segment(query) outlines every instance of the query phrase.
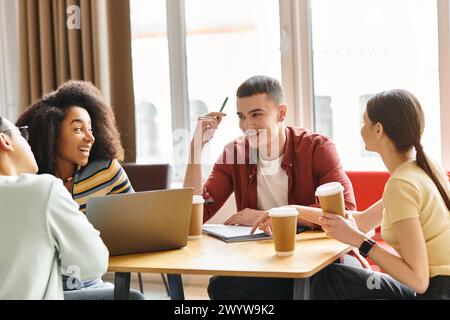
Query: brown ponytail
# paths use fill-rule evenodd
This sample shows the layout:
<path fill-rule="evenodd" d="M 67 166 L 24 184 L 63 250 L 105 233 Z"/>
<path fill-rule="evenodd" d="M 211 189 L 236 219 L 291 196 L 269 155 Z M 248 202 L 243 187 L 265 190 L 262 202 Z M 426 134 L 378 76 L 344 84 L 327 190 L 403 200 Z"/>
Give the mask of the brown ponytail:
<path fill-rule="evenodd" d="M 381 123 L 386 134 L 393 142 L 398 152 L 403 153 L 409 151 L 413 146 L 416 150 L 416 164 L 432 179 L 444 201 L 448 210 L 450 210 L 450 202 L 449 191 L 441 180 L 437 169 L 427 156 L 420 141 L 423 133 L 425 123 L 422 109 L 418 100 L 409 91 L 398 89 L 379 93 L 370 99 L 367 104 L 367 114 L 370 120 L 374 123 Z"/>
<path fill-rule="evenodd" d="M 428 158 L 423 149 L 422 144 L 417 144 L 419 145 L 414 146 L 416 150 L 416 162 L 419 167 L 427 173 L 430 178 L 431 178 L 438 189 L 449 211 L 450 209 L 450 200 L 448 195 L 448 191 L 444 187 L 446 184 L 443 185 L 441 181 L 438 180 L 439 175 L 435 167 Z"/>

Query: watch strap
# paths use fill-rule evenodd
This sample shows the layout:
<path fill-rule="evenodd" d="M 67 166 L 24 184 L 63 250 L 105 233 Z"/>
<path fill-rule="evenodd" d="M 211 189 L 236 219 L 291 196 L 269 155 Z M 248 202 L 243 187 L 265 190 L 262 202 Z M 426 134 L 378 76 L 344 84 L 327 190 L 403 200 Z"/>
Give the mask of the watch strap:
<path fill-rule="evenodd" d="M 376 243 L 375 241 L 369 238 L 368 238 L 364 240 L 359 249 L 359 253 L 364 257 L 366 258 L 368 256 L 369 252 Z"/>

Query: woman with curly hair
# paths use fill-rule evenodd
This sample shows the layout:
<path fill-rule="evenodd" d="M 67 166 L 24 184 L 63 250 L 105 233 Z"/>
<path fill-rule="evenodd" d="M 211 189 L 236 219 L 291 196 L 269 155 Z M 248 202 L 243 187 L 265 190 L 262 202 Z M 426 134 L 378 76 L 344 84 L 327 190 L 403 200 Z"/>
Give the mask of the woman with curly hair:
<path fill-rule="evenodd" d="M 124 151 L 120 141 L 120 135 L 117 129 L 114 115 L 111 108 L 106 105 L 99 90 L 89 82 L 77 81 L 69 81 L 35 103 L 18 118 L 17 125 L 29 127 L 30 138 L 29 142 L 38 164 L 40 174 L 44 173 L 51 174 L 63 180 L 64 184 L 80 207 L 80 211 L 85 212 L 87 200 L 94 196 L 101 196 L 111 194 L 127 193 L 133 191 L 126 174 L 118 162 L 123 160 Z"/>
<path fill-rule="evenodd" d="M 86 202 L 93 197 L 134 192 L 126 174 L 119 162 L 123 160 L 124 152 L 112 109 L 105 102 L 99 90 L 89 82 L 79 81 L 69 81 L 60 86 L 56 91 L 51 92 L 35 103 L 18 118 L 17 126 L 29 126 L 29 143 L 34 154 L 38 165 L 40 174 L 51 174 L 61 179 L 65 186 L 79 206 L 80 211 L 84 213 L 86 209 Z M 100 278 L 78 284 L 70 283 L 69 278 L 65 278 L 63 284 L 65 290 L 92 288 L 101 288 L 105 286 Z"/>

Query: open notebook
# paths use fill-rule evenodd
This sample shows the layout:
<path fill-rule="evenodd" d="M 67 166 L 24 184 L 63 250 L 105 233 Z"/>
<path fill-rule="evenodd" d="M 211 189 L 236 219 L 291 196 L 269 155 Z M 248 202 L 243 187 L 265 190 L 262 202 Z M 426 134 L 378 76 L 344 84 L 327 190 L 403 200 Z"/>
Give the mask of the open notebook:
<path fill-rule="evenodd" d="M 204 224 L 203 227 L 203 231 L 208 234 L 218 238 L 226 242 L 233 242 L 252 241 L 259 240 L 270 239 L 273 237 L 266 234 L 261 230 L 257 229 L 254 234 L 250 234 L 251 227 L 231 225 L 217 224 Z M 306 227 L 298 226 L 297 229 L 297 234 L 306 230 L 310 229 Z"/>

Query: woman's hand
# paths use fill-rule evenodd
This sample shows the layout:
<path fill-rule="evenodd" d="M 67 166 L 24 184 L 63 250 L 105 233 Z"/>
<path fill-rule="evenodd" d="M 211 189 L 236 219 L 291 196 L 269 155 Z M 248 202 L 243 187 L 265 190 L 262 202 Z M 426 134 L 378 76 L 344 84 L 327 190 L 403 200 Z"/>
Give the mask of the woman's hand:
<path fill-rule="evenodd" d="M 366 235 L 358 229 L 354 220 L 351 214 L 347 213 L 347 219 L 339 215 L 331 213 L 324 213 L 319 219 L 319 223 L 327 235 L 339 241 L 353 246 L 359 248 L 363 242 L 366 238 Z"/>

